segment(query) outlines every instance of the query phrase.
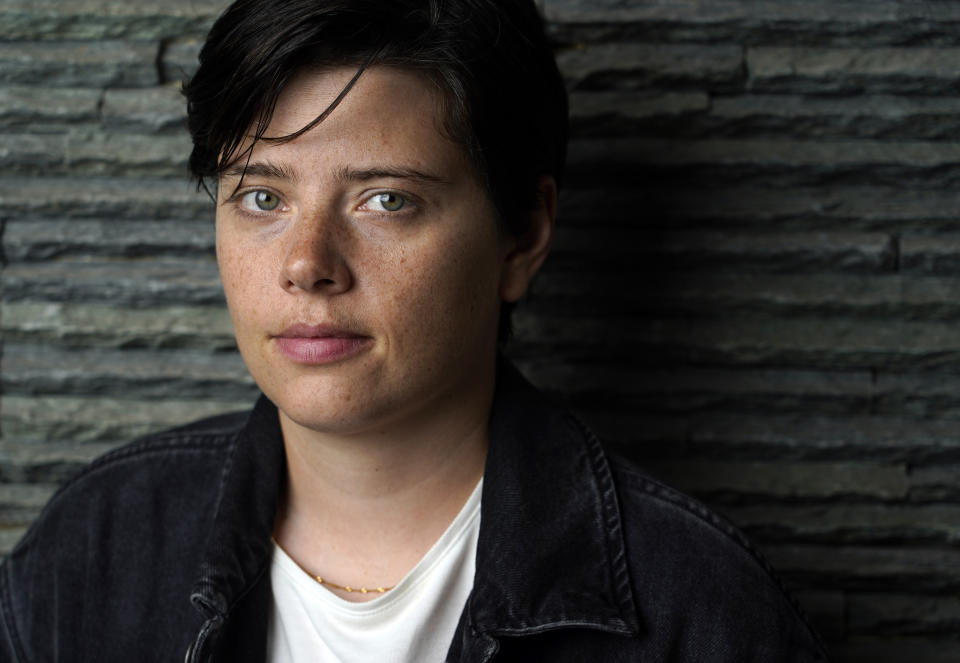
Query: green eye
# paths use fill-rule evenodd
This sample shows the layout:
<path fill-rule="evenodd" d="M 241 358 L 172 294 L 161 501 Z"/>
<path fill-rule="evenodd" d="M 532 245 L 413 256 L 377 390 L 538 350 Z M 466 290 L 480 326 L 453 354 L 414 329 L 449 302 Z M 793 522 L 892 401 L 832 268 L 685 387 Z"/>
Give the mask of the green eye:
<path fill-rule="evenodd" d="M 253 196 L 254 198 L 254 203 L 258 209 L 265 211 L 273 211 L 279 206 L 280 200 L 277 196 L 267 191 L 256 191 Z"/>
<path fill-rule="evenodd" d="M 394 212 L 400 210 L 406 204 L 406 200 L 400 195 L 393 193 L 381 193 L 374 197 L 384 210 Z"/>

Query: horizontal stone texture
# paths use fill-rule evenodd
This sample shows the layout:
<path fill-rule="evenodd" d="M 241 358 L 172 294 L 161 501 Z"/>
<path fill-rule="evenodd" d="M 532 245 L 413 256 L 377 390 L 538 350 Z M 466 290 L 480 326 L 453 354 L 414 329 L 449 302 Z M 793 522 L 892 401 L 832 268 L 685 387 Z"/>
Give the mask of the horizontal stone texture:
<path fill-rule="evenodd" d="M 148 86 L 157 83 L 156 61 L 158 50 L 157 44 L 118 41 L 52 43 L 44 42 L 0 42 L 0 84 L 32 85 L 56 87 Z"/>
<path fill-rule="evenodd" d="M 43 449 L 45 441 L 68 441 L 80 443 L 111 441 L 115 444 L 162 429 L 168 428 L 206 416 L 249 408 L 255 400 L 251 398 L 236 400 L 215 400 L 209 396 L 204 401 L 172 399 L 169 393 L 162 402 L 154 398 L 139 401 L 132 399 L 98 397 L 94 394 L 80 397 L 58 396 L 4 396 L 4 407 L 0 420 L 6 436 L 12 439 L 35 443 L 35 450 Z M 81 462 L 89 460 L 89 455 L 83 455 Z M 18 447 L 23 453 L 28 450 L 23 447 Z"/>
<path fill-rule="evenodd" d="M 64 132 L 67 126 L 97 120 L 99 113 L 99 107 L 103 94 L 100 90 L 85 88 L 66 88 L 62 89 L 24 86 L 0 87 L 0 128 L 7 132 L 25 131 L 26 126 L 49 132 Z"/>
<path fill-rule="evenodd" d="M 6 40 L 43 40 L 48 41 L 121 39 L 135 41 L 156 41 L 186 32 L 203 32 L 226 6 L 222 0 L 167 0 L 161 3 L 149 2 L 127 2 L 123 0 L 6 0 L 0 8 L 0 29 Z"/>
<path fill-rule="evenodd" d="M 960 49 L 912 47 L 890 48 L 830 48 L 758 47 L 747 50 L 747 67 L 749 71 L 749 89 L 756 91 L 799 92 L 820 94 L 831 93 L 895 92 L 899 94 L 923 94 L 956 92 L 957 66 L 960 62 Z"/>
<path fill-rule="evenodd" d="M 742 50 L 736 46 L 712 46 L 619 43 L 582 47 L 561 52 L 558 56 L 558 62 L 571 88 L 575 90 L 599 89 L 604 90 L 641 89 L 657 86 L 673 87 L 696 86 L 710 90 L 732 88 L 742 79 Z"/>
<path fill-rule="evenodd" d="M 566 42 L 622 40 L 627 38 L 672 43 L 727 43 L 780 46 L 787 43 L 817 46 L 883 46 L 915 43 L 931 46 L 948 46 L 960 43 L 954 30 L 960 11 L 952 2 L 901 2 L 883 0 L 866 5 L 861 1 L 807 0 L 803 2 L 771 2 L 767 0 L 741 0 L 702 2 L 683 0 L 666 3 L 633 3 L 610 0 L 588 3 L 581 0 L 543 0 L 542 6 L 548 19 L 550 31 L 559 39 Z"/>
<path fill-rule="evenodd" d="M 649 2 L 540 0 L 570 94 L 571 142 L 552 255 L 517 313 L 509 352 L 532 381 L 575 410 L 611 444 L 654 475 L 687 490 L 741 526 L 780 572 L 841 663 L 953 663 L 960 659 L 960 230 L 960 3 L 931 1 L 738 0 Z M 194 73 L 202 40 L 227 0 L 7 0 L 0 4 L 0 333 L 0 552 L 9 551 L 58 485 L 96 456 L 136 436 L 209 414 L 248 407 L 257 390 L 238 356 L 214 258 L 213 202 L 185 173 L 190 144 L 180 83 Z"/>
<path fill-rule="evenodd" d="M 26 219 L 37 217 L 59 219 L 91 218 L 96 219 L 165 219 L 169 218 L 213 221 L 213 205 L 211 200 L 183 178 L 172 179 L 81 177 L 12 177 L 0 177 L 0 203 L 5 211 L 5 218 Z"/>
<path fill-rule="evenodd" d="M 207 307 L 171 305 L 157 307 L 135 308 L 131 306 L 114 306 L 94 301 L 72 303 L 42 302 L 8 302 L 2 306 L 2 326 L 5 342 L 33 342 L 59 344 L 72 348 L 92 347 L 117 348 L 200 348 L 212 351 L 233 350 L 235 344 L 229 317 L 220 305 Z"/>

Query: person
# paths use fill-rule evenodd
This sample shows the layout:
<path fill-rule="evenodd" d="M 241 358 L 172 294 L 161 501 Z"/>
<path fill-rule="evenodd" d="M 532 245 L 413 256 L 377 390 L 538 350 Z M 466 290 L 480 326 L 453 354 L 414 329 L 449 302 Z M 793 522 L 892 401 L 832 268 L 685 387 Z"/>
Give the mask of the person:
<path fill-rule="evenodd" d="M 785 662 L 826 660 L 824 649 L 771 572 L 736 530 L 691 500 L 609 453 L 582 424 L 542 396 L 501 356 L 512 304 L 522 297 L 549 251 L 566 145 L 566 96 L 541 21 L 532 0 L 236 0 L 214 25 L 200 54 L 200 67 L 186 87 L 193 173 L 216 199 L 217 258 L 240 352 L 263 395 L 250 412 L 221 416 L 150 436 L 106 455 L 61 489 L 0 569 L 0 649 L 4 661 L 410 661 L 636 661 Z"/>

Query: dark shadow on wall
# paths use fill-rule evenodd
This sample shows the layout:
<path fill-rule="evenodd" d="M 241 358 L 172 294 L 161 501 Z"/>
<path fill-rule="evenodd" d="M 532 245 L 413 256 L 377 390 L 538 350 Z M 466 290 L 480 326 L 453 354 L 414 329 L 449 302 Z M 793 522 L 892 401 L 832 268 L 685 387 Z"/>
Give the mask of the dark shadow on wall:
<path fill-rule="evenodd" d="M 667 482 L 693 494 L 743 528 L 787 581 L 840 661 L 957 660 L 959 619 L 960 437 L 960 239 L 955 222 L 960 166 L 942 129 L 958 126 L 960 100 L 926 96 L 939 89 L 915 59 L 941 56 L 918 47 L 891 47 L 881 39 L 850 36 L 829 45 L 786 48 L 764 43 L 762 26 L 753 31 L 691 45 L 691 33 L 664 31 L 647 38 L 660 44 L 600 44 L 560 55 L 571 73 L 573 138 L 554 251 L 517 318 L 511 354 L 529 377 L 583 417 L 609 444 Z M 597 69 L 587 73 L 591 49 Z"/>

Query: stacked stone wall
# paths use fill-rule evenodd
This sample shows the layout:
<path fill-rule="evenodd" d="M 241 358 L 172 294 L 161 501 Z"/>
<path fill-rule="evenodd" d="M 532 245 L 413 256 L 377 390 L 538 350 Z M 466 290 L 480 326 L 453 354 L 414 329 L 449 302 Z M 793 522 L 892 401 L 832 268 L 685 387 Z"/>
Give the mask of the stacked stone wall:
<path fill-rule="evenodd" d="M 571 94 L 573 139 L 554 252 L 525 305 L 516 312 L 512 355 L 532 380 L 571 406 L 603 436 L 661 477 L 698 496 L 742 526 L 782 574 L 841 661 L 941 663 L 960 661 L 960 14 L 957 1 L 712 0 L 630 1 L 541 0 Z M 0 238 L 2 245 L 0 448 L 0 550 L 8 552 L 59 483 L 96 455 L 137 435 L 215 412 L 246 407 L 257 393 L 235 351 L 213 257 L 212 204 L 186 180 L 187 140 L 179 81 L 193 69 L 202 36 L 225 3 L 220 0 L 0 0 Z"/>

